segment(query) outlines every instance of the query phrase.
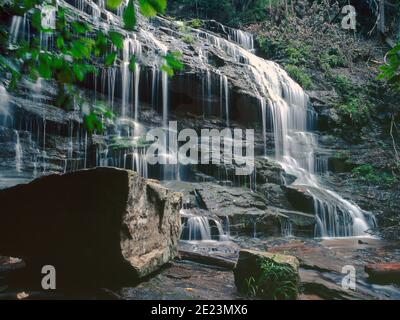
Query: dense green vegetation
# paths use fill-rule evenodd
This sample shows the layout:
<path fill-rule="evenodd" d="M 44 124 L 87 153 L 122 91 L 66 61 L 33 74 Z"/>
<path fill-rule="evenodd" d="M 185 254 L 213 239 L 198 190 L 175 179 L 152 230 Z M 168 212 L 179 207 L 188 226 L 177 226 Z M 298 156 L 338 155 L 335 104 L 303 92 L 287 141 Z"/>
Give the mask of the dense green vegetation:
<path fill-rule="evenodd" d="M 188 18 L 213 19 L 229 25 L 235 26 L 257 22 L 264 20 L 267 16 L 266 8 L 283 1 L 277 0 L 207 0 L 171 0 L 168 4 L 170 13 L 180 18 Z"/>
<path fill-rule="evenodd" d="M 390 186 L 397 181 L 396 177 L 393 174 L 385 172 L 380 172 L 373 167 L 372 165 L 368 164 L 363 164 L 353 169 L 352 172 L 355 176 L 368 182 L 381 185 L 381 184 L 385 184 Z"/>
<path fill-rule="evenodd" d="M 279 264 L 272 259 L 260 258 L 257 263 L 260 267 L 261 275 L 257 278 L 251 277 L 246 280 L 247 288 L 247 295 L 251 297 L 258 297 L 264 299 L 274 300 L 291 299 L 296 299 L 298 291 L 298 282 L 299 280 L 297 274 L 289 264 Z"/>

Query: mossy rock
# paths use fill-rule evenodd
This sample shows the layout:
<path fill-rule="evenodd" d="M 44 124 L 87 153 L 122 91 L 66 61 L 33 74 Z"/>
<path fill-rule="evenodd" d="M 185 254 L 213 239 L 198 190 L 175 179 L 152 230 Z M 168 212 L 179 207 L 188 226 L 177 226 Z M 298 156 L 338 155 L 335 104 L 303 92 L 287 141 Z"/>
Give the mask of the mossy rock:
<path fill-rule="evenodd" d="M 299 262 L 296 258 L 292 256 L 273 253 L 250 250 L 241 250 L 239 254 L 239 258 L 234 270 L 235 282 L 237 288 L 239 292 L 254 298 L 269 299 L 296 299 L 299 291 L 299 276 L 298 272 L 299 266 Z"/>

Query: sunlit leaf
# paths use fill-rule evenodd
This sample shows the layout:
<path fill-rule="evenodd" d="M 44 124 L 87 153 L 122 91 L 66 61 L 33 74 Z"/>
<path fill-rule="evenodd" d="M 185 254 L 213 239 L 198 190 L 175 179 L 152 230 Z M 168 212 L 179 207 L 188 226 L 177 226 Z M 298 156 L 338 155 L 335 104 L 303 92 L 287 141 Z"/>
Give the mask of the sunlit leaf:
<path fill-rule="evenodd" d="M 58 36 L 56 42 L 57 47 L 60 49 L 64 47 L 64 38 L 62 36 Z"/>
<path fill-rule="evenodd" d="M 111 40 L 111 41 L 118 49 L 122 49 L 123 47 L 123 37 L 120 33 L 112 31 L 109 32 L 109 36 Z"/>
<path fill-rule="evenodd" d="M 162 64 L 161 70 L 167 73 L 168 75 L 168 76 L 172 77 L 174 75 L 174 71 L 171 67 L 166 64 L 164 64 L 163 66 Z"/>
<path fill-rule="evenodd" d="M 106 66 L 109 66 L 113 64 L 116 58 L 117 54 L 116 52 L 113 52 L 109 54 L 105 57 L 105 62 L 104 62 Z"/>
<path fill-rule="evenodd" d="M 172 51 L 174 52 L 170 52 L 165 56 L 164 57 L 168 65 L 175 70 L 181 71 L 181 69 L 182 71 L 184 66 L 183 63 L 178 59 L 180 59 L 182 55 L 181 53 L 177 51 Z"/>
<path fill-rule="evenodd" d="M 85 76 L 85 72 L 83 67 L 82 66 L 78 64 L 74 64 L 73 66 L 73 70 L 76 77 L 79 81 L 83 81 Z"/>
<path fill-rule="evenodd" d="M 107 0 L 107 8 L 112 9 L 116 9 L 122 4 L 123 0 Z"/>
<path fill-rule="evenodd" d="M 167 5 L 167 1 L 165 0 L 139 0 L 139 4 L 141 12 L 144 16 L 149 17 L 155 16 L 158 13 L 164 13 Z"/>
<path fill-rule="evenodd" d="M 75 21 L 74 20 L 71 24 L 72 28 L 73 28 L 74 32 L 79 33 L 84 33 L 88 31 L 90 31 L 91 28 L 88 25 L 81 22 Z"/>
<path fill-rule="evenodd" d="M 135 9 L 134 5 L 133 0 L 129 0 L 128 4 L 125 9 L 123 13 L 124 28 L 128 30 L 133 30 L 136 24 L 136 16 Z"/>

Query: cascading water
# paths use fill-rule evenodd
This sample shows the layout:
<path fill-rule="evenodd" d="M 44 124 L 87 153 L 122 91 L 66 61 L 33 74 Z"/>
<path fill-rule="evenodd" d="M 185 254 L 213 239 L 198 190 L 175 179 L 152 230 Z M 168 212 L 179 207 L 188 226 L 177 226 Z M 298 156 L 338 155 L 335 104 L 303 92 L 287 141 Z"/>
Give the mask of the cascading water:
<path fill-rule="evenodd" d="M 15 148 L 15 164 L 16 170 L 17 172 L 21 172 L 22 164 L 22 150 L 20 142 L 19 132 L 16 129 L 15 132 L 16 139 Z"/>
<path fill-rule="evenodd" d="M 10 113 L 8 104 L 9 102 L 9 96 L 7 91 L 5 87 L 1 85 L 0 86 L 0 123 L 5 127 L 8 123 L 12 123 L 12 117 Z"/>
<path fill-rule="evenodd" d="M 281 234 L 284 236 L 291 236 L 292 234 L 292 225 L 290 220 L 286 218 L 282 218 L 281 221 Z"/>
<path fill-rule="evenodd" d="M 253 35 L 244 31 L 236 29 L 230 28 L 228 28 L 228 39 L 236 43 L 237 43 L 246 49 L 252 51 L 254 50 L 254 42 Z"/>
<path fill-rule="evenodd" d="M 252 35 L 242 31 L 229 28 L 224 29 L 226 39 L 204 30 L 189 28 L 199 42 L 196 52 L 198 57 L 198 72 L 206 75 L 204 100 L 207 104 L 207 112 L 211 106 L 211 96 L 214 91 L 212 79 L 215 74 L 219 77 L 219 84 L 221 116 L 226 118 L 226 126 L 230 126 L 230 108 L 231 102 L 229 87 L 232 81 L 224 68 L 218 68 L 208 62 L 210 48 L 223 52 L 229 61 L 245 71 L 244 75 L 249 85 L 260 102 L 261 121 L 265 155 L 267 151 L 267 117 L 271 116 L 275 146 L 275 157 L 287 172 L 296 176 L 297 180 L 292 184 L 301 186 L 313 197 L 317 222 L 316 235 L 334 237 L 364 235 L 364 231 L 375 224 L 374 219 L 356 205 L 342 198 L 337 194 L 321 186 L 316 173 L 326 171 L 326 161 L 316 158 L 315 152 L 317 145 L 316 136 L 310 131 L 312 119 L 308 106 L 308 98 L 300 86 L 292 80 L 278 64 L 258 57 L 251 52 L 254 48 L 254 41 Z M 141 112 L 139 97 L 141 74 L 147 71 L 144 64 L 136 63 L 134 75 L 129 70 L 129 57 L 134 54 L 139 61 L 142 54 L 142 45 L 151 44 L 159 56 L 166 55 L 169 48 L 173 46 L 175 39 L 145 21 L 139 15 L 138 20 L 138 31 L 127 33 L 124 42 L 120 66 L 100 70 L 99 77 L 94 80 L 94 89 L 105 96 L 110 107 L 120 115 L 118 132 L 114 137 L 129 140 L 133 145 L 142 133 L 140 128 Z M 96 165 L 118 165 L 138 170 L 142 176 L 148 176 L 148 168 L 145 158 L 144 148 L 128 147 L 117 153 L 107 146 L 102 145 L 96 148 Z M 61 1 L 57 4 L 72 7 L 71 2 L 80 10 L 84 19 L 105 30 L 109 30 L 121 26 L 121 18 L 105 10 L 104 0 L 98 2 L 79 0 Z M 151 65 L 151 102 L 153 109 L 157 109 L 158 90 L 161 94 L 161 124 L 165 129 L 168 125 L 171 94 L 168 75 L 156 63 Z M 20 19 L 13 19 L 11 28 L 12 39 L 18 39 L 22 29 L 28 29 L 29 24 Z M 37 144 L 41 149 L 42 167 L 46 171 L 46 119 L 44 115 L 41 126 L 43 130 L 42 142 Z M 166 179 L 179 179 L 179 167 L 175 165 L 171 167 L 165 166 L 160 177 Z M 86 133 L 77 137 L 75 146 L 85 146 L 82 167 L 87 167 L 88 138 Z M 46 50 L 54 45 L 51 36 L 42 35 L 42 49 Z M 67 151 L 67 158 L 73 157 L 80 150 L 74 150 L 73 141 L 71 137 L 71 147 Z M 206 225 L 205 219 L 196 217 L 192 222 L 197 225 Z M 172 25 L 176 22 L 167 21 L 163 18 L 157 18 L 157 23 Z M 4 116 L 6 109 L 3 102 L 0 106 L 1 115 Z M 17 154 L 22 154 L 16 148 L 15 159 L 19 163 Z M 194 231 L 194 233 L 207 235 L 204 231 Z M 164 157 L 170 157 L 166 149 Z M 122 10 L 118 10 L 118 15 L 122 15 Z M 193 225 L 193 230 L 201 230 Z M 164 37 L 169 37 L 167 41 L 163 41 Z M 81 136 L 86 141 L 80 142 Z M 165 141 L 165 146 L 172 142 Z M 117 101 L 120 109 L 116 109 Z M 75 131 L 81 131 L 72 129 L 71 134 Z"/>
<path fill-rule="evenodd" d="M 201 30 L 197 32 L 199 37 L 204 38 L 207 42 L 220 48 L 239 63 L 245 63 L 253 76 L 256 86 L 255 90 L 261 102 L 262 116 L 263 136 L 266 132 L 265 109 L 266 104 L 271 114 L 275 145 L 275 157 L 281 164 L 285 171 L 297 177 L 293 184 L 303 186 L 311 195 L 314 199 L 315 204 L 314 208 L 318 223 L 315 234 L 324 237 L 360 236 L 366 235 L 365 231 L 374 226 L 376 222 L 371 214 L 362 210 L 356 205 L 344 199 L 334 192 L 326 189 L 321 186 L 315 173 L 315 149 L 317 144 L 315 135 L 307 129 L 314 126 L 310 121 L 310 111 L 308 107 L 308 97 L 299 85 L 292 80 L 283 69 L 273 62 L 264 60 L 256 56 L 247 50 L 226 40 Z"/>
<path fill-rule="evenodd" d="M 221 84 L 220 82 L 221 90 L 221 104 L 222 102 L 222 90 L 224 94 L 224 106 L 226 122 L 226 126 L 229 127 L 229 89 L 228 80 L 226 76 L 225 75 L 221 75 Z M 222 89 L 223 87 L 223 91 Z"/>
<path fill-rule="evenodd" d="M 216 240 L 223 241 L 228 239 L 224 232 L 221 224 L 218 220 L 208 216 L 209 215 L 202 215 L 201 213 L 197 213 L 191 212 L 185 209 L 181 209 L 181 216 L 183 220 L 183 227 L 181 239 L 191 241 L 205 241 Z"/>

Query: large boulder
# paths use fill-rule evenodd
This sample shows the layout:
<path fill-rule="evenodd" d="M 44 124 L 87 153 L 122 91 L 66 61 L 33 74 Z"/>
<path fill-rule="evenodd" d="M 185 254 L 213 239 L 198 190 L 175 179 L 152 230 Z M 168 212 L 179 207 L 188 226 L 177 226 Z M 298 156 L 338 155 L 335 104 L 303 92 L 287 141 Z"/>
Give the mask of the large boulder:
<path fill-rule="evenodd" d="M 299 262 L 296 257 L 274 253 L 251 250 L 240 250 L 238 261 L 234 270 L 235 283 L 237 288 L 240 293 L 265 299 L 296 299 L 298 294 L 299 280 Z"/>
<path fill-rule="evenodd" d="M 22 258 L 26 263 L 28 269 L 38 276 L 43 265 L 53 265 L 56 269 L 57 287 L 65 285 L 86 285 L 101 286 L 107 284 L 135 283 L 142 277 L 148 275 L 177 255 L 177 247 L 180 234 L 180 222 L 181 194 L 170 191 L 154 180 L 144 180 L 136 172 L 111 168 L 97 168 L 67 174 L 46 176 L 29 183 L 0 191 L 0 254 Z"/>

